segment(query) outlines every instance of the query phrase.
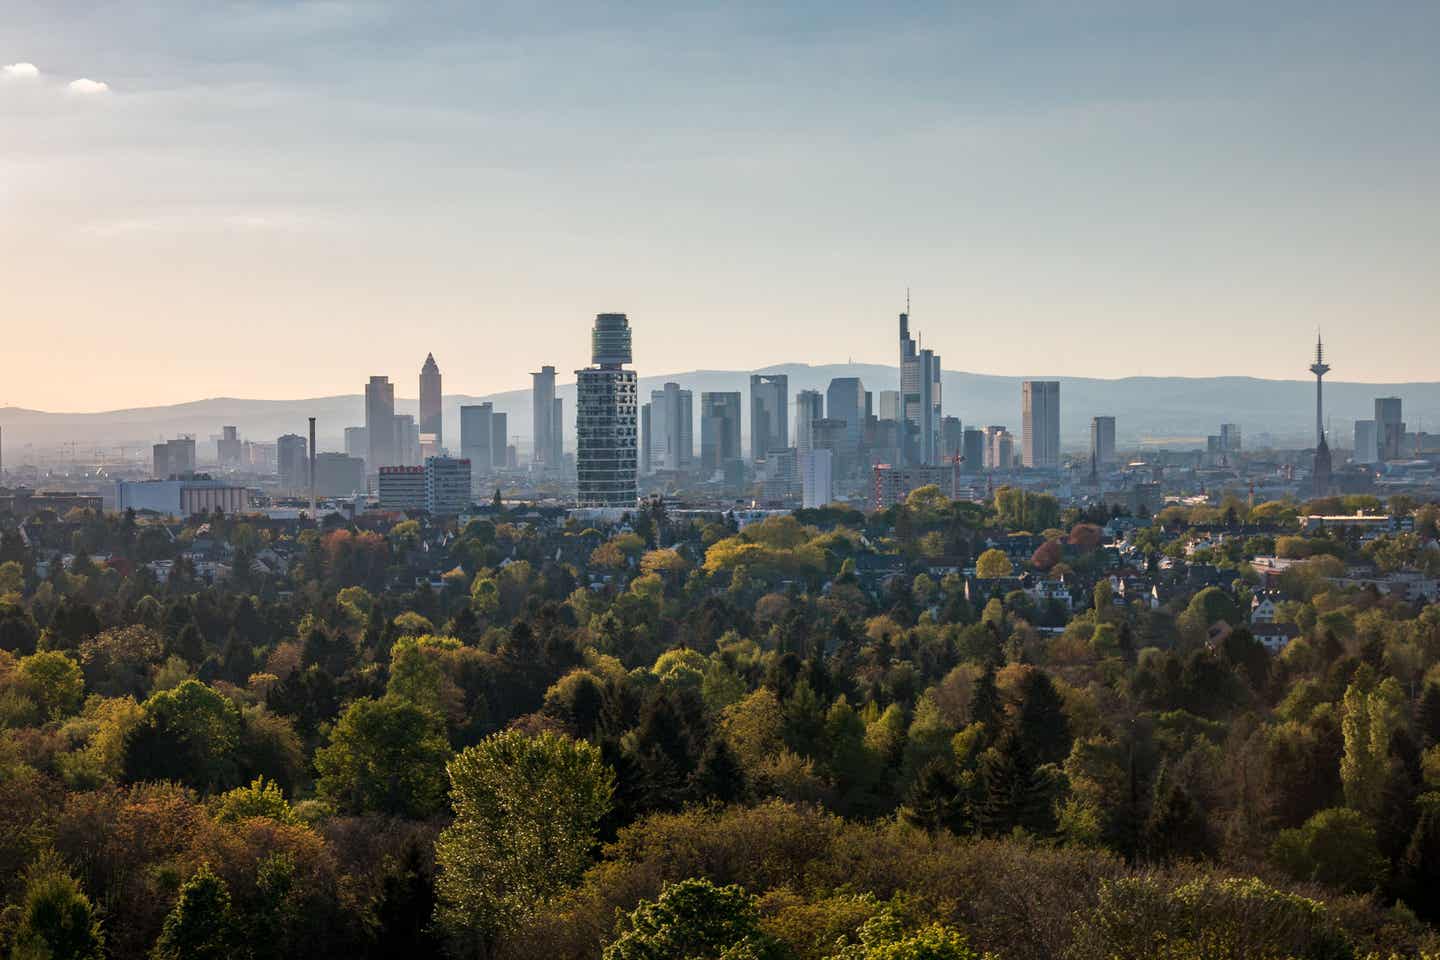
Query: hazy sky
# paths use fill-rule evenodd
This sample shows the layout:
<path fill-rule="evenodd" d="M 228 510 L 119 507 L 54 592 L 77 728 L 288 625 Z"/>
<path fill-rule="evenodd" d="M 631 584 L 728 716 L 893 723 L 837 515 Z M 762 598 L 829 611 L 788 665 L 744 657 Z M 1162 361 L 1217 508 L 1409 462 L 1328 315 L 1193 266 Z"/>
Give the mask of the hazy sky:
<path fill-rule="evenodd" d="M 894 315 L 913 286 L 915 325 L 952 370 L 1034 375 L 1227 374 L 1302 377 L 1316 326 L 1323 326 L 1338 379 L 1440 379 L 1440 3 L 1187 0 L 932 3 L 576 4 L 0 0 L 0 403 L 59 410 L 99 409 L 218 396 L 295 397 L 358 391 L 369 374 L 389 374 L 410 397 L 426 351 L 434 351 L 451 393 L 524 387 L 542 362 L 568 372 L 587 362 L 589 321 L 598 310 L 630 313 L 641 373 L 846 359 L 895 362 Z"/>

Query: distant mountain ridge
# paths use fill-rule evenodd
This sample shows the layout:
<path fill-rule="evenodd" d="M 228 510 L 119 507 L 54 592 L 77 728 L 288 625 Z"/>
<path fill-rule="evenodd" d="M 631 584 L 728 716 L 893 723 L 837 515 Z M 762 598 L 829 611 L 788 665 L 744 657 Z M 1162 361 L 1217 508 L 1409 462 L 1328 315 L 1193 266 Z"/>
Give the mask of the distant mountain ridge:
<path fill-rule="evenodd" d="M 953 371 L 942 374 L 943 410 L 970 425 L 1003 424 L 1020 437 L 1022 379 L 1055 379 L 1061 382 L 1061 441 L 1068 450 L 1086 447 L 1091 416 L 1112 414 L 1117 420 L 1117 440 L 1123 445 L 1166 440 L 1177 446 L 1202 442 L 1224 422 L 1239 423 L 1246 438 L 1268 432 L 1280 445 L 1303 446 L 1313 442 L 1314 380 L 1270 380 L 1247 377 L 1132 377 L 1113 380 L 1071 377 L 1025 378 Z M 0 408 L 6 452 L 29 445 L 51 447 L 72 443 L 82 448 L 140 446 L 182 433 L 193 433 L 203 445 L 225 425 L 235 425 L 246 439 L 272 441 L 282 433 L 306 433 L 308 416 L 316 416 L 321 450 L 341 450 L 344 427 L 364 424 L 363 393 L 292 400 L 214 398 L 169 405 L 87 413 L 55 413 L 12 407 Z M 1369 384 L 1326 380 L 1325 401 L 1334 447 L 1348 449 L 1354 420 L 1371 418 L 1376 396 L 1401 396 L 1408 428 L 1440 432 L 1440 382 Z M 898 387 L 898 368 L 886 365 L 785 363 L 753 371 L 787 374 L 792 398 L 801 389 L 825 389 L 833 377 L 855 376 L 874 394 Z M 531 433 L 531 398 L 528 389 L 484 395 L 446 394 L 443 407 L 447 446 L 458 452 L 459 406 L 487 401 L 508 415 L 508 432 L 525 452 Z M 641 400 L 670 380 L 696 392 L 695 412 L 698 418 L 700 392 L 740 391 L 747 402 L 750 371 L 700 370 L 640 378 Z M 558 386 L 571 436 L 566 449 L 573 449 L 574 383 Z M 416 399 L 397 399 L 397 412 L 416 414 Z"/>

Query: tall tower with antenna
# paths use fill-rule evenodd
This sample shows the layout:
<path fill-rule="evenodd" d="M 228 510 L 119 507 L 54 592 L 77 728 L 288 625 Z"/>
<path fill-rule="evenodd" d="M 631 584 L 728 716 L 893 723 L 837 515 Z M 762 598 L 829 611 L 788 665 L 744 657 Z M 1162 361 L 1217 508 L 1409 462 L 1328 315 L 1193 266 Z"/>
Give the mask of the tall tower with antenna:
<path fill-rule="evenodd" d="M 1317 446 L 1324 441 L 1323 401 L 1322 399 L 1323 377 L 1332 368 L 1324 361 L 1323 344 L 1318 331 L 1317 336 L 1315 362 L 1308 368 L 1316 377 L 1316 440 Z"/>

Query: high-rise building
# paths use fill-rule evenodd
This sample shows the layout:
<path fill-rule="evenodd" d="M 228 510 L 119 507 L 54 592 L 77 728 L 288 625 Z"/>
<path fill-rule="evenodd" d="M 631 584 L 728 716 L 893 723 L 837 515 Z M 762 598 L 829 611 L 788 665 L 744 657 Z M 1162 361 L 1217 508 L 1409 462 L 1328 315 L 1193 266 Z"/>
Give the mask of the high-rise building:
<path fill-rule="evenodd" d="M 638 456 L 639 460 L 638 471 L 639 475 L 647 476 L 654 472 L 655 466 L 652 455 L 655 443 L 653 429 L 653 411 L 651 402 L 646 402 L 639 407 L 639 424 L 640 438 Z"/>
<path fill-rule="evenodd" d="M 222 436 L 217 439 L 217 461 L 221 467 L 230 468 L 239 467 L 241 460 L 242 446 L 238 434 L 238 428 L 234 426 L 222 426 Z"/>
<path fill-rule="evenodd" d="M 392 417 L 392 437 L 395 465 L 410 466 L 422 466 L 420 432 L 418 424 L 413 416 L 406 414 Z"/>
<path fill-rule="evenodd" d="M 196 467 L 195 442 L 192 436 L 181 436 L 152 446 L 152 466 L 154 478 L 162 480 L 194 474 Z"/>
<path fill-rule="evenodd" d="M 751 460 L 762 460 L 769 452 L 789 448 L 788 411 L 788 376 L 783 374 L 753 374 L 750 378 L 750 416 Z"/>
<path fill-rule="evenodd" d="M 693 392 L 681 388 L 677 383 L 668 382 L 659 390 L 652 391 L 649 409 L 648 447 L 643 457 L 647 459 L 651 470 L 681 471 L 689 469 L 693 464 Z"/>
<path fill-rule="evenodd" d="M 580 507 L 622 508 L 633 507 L 637 499 L 638 384 L 636 372 L 622 368 L 632 360 L 631 331 L 625 313 L 597 314 L 592 332 L 592 366 L 577 371 L 577 501 Z"/>
<path fill-rule="evenodd" d="M 488 403 L 460 406 L 460 457 L 470 461 L 473 475 L 488 474 L 493 468 L 492 450 L 493 444 L 492 422 L 493 405 Z"/>
<path fill-rule="evenodd" d="M 907 296 L 907 310 L 899 315 L 900 379 L 900 416 L 904 425 L 903 450 L 907 463 L 930 465 L 938 463 L 940 446 L 939 427 L 941 412 L 941 382 L 940 359 L 933 351 L 919 348 L 916 340 L 909 335 L 909 305 Z"/>
<path fill-rule="evenodd" d="M 419 431 L 423 442 L 428 442 L 438 449 L 443 446 L 442 409 L 442 379 L 440 371 L 432 353 L 427 355 L 419 377 Z"/>
<path fill-rule="evenodd" d="M 858 467 L 865 423 L 864 402 L 865 391 L 861 379 L 852 377 L 832 378 L 826 393 L 826 420 L 844 422 L 843 443 L 837 451 L 833 471 L 842 477 L 847 477 Z"/>
<path fill-rule="evenodd" d="M 882 420 L 892 420 L 897 422 L 901 419 L 900 404 L 900 392 L 896 390 L 881 390 L 879 394 L 877 417 Z"/>
<path fill-rule="evenodd" d="M 986 467 L 986 436 L 984 430 L 972 428 L 966 428 L 963 432 L 963 443 L 961 471 L 965 473 L 978 473 Z"/>
<path fill-rule="evenodd" d="M 364 460 L 356 457 L 334 452 L 318 454 L 315 459 L 315 487 L 318 496 L 335 497 L 349 496 L 365 492 Z"/>
<path fill-rule="evenodd" d="M 280 436 L 276 442 L 279 478 L 282 489 L 296 493 L 309 487 L 309 473 L 307 455 L 307 442 L 305 437 L 293 433 Z"/>
<path fill-rule="evenodd" d="M 364 427 L 352 427 L 344 427 L 344 451 L 347 456 L 359 459 L 363 462 L 369 454 L 368 441 L 368 430 Z"/>
<path fill-rule="evenodd" d="M 1116 422 L 1115 416 L 1097 416 L 1092 418 L 1090 430 L 1090 459 L 1097 469 L 1102 469 L 1112 465 L 1116 462 L 1115 426 Z"/>
<path fill-rule="evenodd" d="M 509 469 L 516 467 L 516 458 L 513 451 L 513 446 L 509 441 L 507 421 L 509 414 L 499 411 L 494 411 L 491 417 L 492 439 L 491 460 L 492 470 Z"/>
<path fill-rule="evenodd" d="M 992 470 L 1008 470 L 1014 467 L 1014 441 L 1013 436 L 1004 425 L 990 425 L 985 428 L 985 468 Z"/>
<path fill-rule="evenodd" d="M 564 465 L 564 429 L 563 400 L 557 396 L 553 403 L 551 422 L 551 451 L 547 462 L 554 469 L 561 469 Z"/>
<path fill-rule="evenodd" d="M 833 453 L 826 449 L 815 449 L 799 455 L 799 466 L 801 477 L 803 507 L 809 509 L 823 507 L 833 501 Z"/>
<path fill-rule="evenodd" d="M 942 464 L 954 463 L 958 457 L 963 457 L 963 426 L 959 417 L 943 416 L 940 422 L 941 445 L 940 456 Z"/>
<path fill-rule="evenodd" d="M 380 466 L 377 477 L 377 489 L 379 504 L 382 509 L 399 511 L 412 510 L 422 510 L 426 508 L 426 493 L 425 470 L 423 466 L 395 466 Z"/>
<path fill-rule="evenodd" d="M 1022 388 L 1022 461 L 1024 467 L 1035 469 L 1053 469 L 1059 467 L 1059 381 L 1022 381 Z"/>
<path fill-rule="evenodd" d="M 711 471 L 724 470 L 728 463 L 742 459 L 741 440 L 742 394 L 738 392 L 702 392 L 701 397 L 701 463 L 704 470 Z"/>
<path fill-rule="evenodd" d="M 1219 439 L 1221 451 L 1227 453 L 1240 453 L 1243 445 L 1241 428 L 1239 424 L 1231 423 L 1223 423 L 1220 429 Z"/>
<path fill-rule="evenodd" d="M 367 472 L 376 473 L 380 467 L 398 465 L 394 423 L 395 414 L 394 387 L 385 376 L 371 376 L 365 391 L 366 434 L 368 443 Z"/>
<path fill-rule="evenodd" d="M 556 370 L 554 366 L 544 365 L 539 372 L 532 373 L 532 441 L 531 464 L 537 467 L 553 469 L 560 465 L 553 462 L 555 439 L 560 424 L 556 423 L 555 394 Z"/>
<path fill-rule="evenodd" d="M 468 459 L 435 456 L 427 459 L 424 468 L 425 509 L 434 516 L 453 516 L 467 511 L 472 501 L 472 486 L 471 463 Z"/>
<path fill-rule="evenodd" d="M 817 390 L 802 390 L 796 394 L 794 423 L 795 445 L 798 453 L 802 456 L 813 448 L 812 438 L 814 421 L 824 418 L 824 396 Z"/>
<path fill-rule="evenodd" d="M 1397 397 L 1376 398 L 1374 403 L 1378 460 L 1384 462 L 1399 459 L 1406 425 L 1403 419 L 1401 398 Z"/>
<path fill-rule="evenodd" d="M 1368 420 L 1357 420 L 1354 424 L 1354 461 L 1359 464 L 1375 464 L 1379 458 L 1379 452 L 1377 438 L 1377 424 L 1374 419 Z"/>

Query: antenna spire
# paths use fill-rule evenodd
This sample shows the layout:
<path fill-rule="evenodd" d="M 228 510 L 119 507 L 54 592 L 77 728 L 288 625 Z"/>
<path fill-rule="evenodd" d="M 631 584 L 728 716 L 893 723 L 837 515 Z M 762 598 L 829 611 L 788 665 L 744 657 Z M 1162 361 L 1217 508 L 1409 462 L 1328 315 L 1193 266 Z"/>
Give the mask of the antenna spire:
<path fill-rule="evenodd" d="M 911 308 L 911 300 L 910 289 L 907 285 L 906 296 L 906 310 L 907 316 L 910 312 Z"/>

